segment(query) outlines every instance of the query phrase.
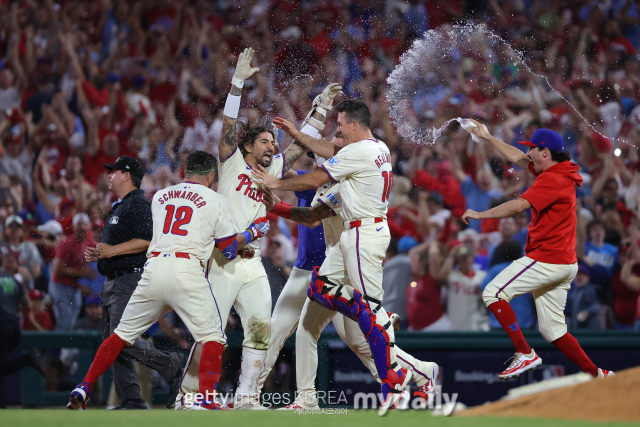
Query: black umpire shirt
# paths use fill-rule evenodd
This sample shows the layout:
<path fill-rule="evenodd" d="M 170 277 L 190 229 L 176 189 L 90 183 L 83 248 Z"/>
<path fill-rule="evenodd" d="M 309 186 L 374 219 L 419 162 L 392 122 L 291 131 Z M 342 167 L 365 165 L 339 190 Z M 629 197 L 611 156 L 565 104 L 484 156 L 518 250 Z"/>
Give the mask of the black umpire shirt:
<path fill-rule="evenodd" d="M 137 189 L 125 195 L 122 201 L 114 203 L 103 228 L 102 242 L 111 245 L 118 245 L 136 239 L 151 241 L 153 233 L 153 227 L 151 207 L 151 203 L 144 195 L 143 190 Z M 135 268 L 143 268 L 147 259 L 145 251 L 140 253 L 117 256 L 98 260 L 98 270 L 100 274 L 105 275 L 120 270 Z"/>

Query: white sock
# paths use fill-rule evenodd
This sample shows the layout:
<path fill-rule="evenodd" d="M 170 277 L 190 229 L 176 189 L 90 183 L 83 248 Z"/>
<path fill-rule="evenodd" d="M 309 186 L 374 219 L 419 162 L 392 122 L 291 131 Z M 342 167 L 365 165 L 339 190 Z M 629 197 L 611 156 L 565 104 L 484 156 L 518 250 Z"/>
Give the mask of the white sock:
<path fill-rule="evenodd" d="M 241 371 L 235 399 L 236 402 L 248 399 L 257 393 L 257 382 L 264 368 L 267 350 L 257 350 L 244 347 L 243 349 L 242 356 Z"/>

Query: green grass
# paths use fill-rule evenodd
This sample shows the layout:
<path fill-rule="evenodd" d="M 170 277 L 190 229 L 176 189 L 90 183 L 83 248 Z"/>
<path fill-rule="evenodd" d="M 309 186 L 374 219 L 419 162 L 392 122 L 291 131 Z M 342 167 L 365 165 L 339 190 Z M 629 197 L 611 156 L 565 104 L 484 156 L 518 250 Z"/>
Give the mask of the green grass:
<path fill-rule="evenodd" d="M 571 427 L 630 426 L 638 423 L 569 421 L 514 418 L 456 418 L 432 417 L 429 411 L 414 410 L 408 411 L 395 411 L 384 418 L 378 416 L 376 411 L 368 410 L 348 410 L 348 415 L 300 415 L 287 411 L 223 411 L 202 412 L 163 410 L 141 411 L 110 411 L 95 409 L 74 412 L 61 409 L 13 409 L 0 412 L 0 427 L 45 427 L 114 427 L 118 426 L 145 427 L 210 427 L 214 426 L 247 427 L 306 427 L 335 425 L 369 427 L 409 426 L 450 427 L 541 427 Z"/>

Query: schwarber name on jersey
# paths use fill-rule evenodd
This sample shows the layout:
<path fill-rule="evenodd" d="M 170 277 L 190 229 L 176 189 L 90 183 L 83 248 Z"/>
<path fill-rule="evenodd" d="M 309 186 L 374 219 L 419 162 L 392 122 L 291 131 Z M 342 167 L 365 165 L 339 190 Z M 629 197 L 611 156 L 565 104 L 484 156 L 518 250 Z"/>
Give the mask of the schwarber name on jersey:
<path fill-rule="evenodd" d="M 266 216 L 266 208 L 262 201 L 263 191 L 251 180 L 251 168 L 245 161 L 240 149 L 236 148 L 228 158 L 220 162 L 218 192 L 226 198 L 230 206 L 233 206 L 233 215 L 238 231 L 245 229 L 258 218 Z M 266 170 L 272 175 L 282 179 L 284 175 L 284 154 L 273 155 L 271 165 Z M 258 239 L 244 247 L 255 250 L 259 250 L 260 244 Z"/>
<path fill-rule="evenodd" d="M 343 220 L 341 216 L 342 206 L 343 205 L 340 193 L 340 183 L 328 182 L 318 189 L 311 205 L 313 207 L 321 203 L 329 207 L 332 211 L 334 215 L 321 221 L 323 225 L 326 249 L 326 254 L 333 247 L 339 243 L 341 234 L 344 230 Z"/>
<path fill-rule="evenodd" d="M 337 155 L 325 161 L 321 167 L 335 181 L 340 181 L 340 192 L 344 203 L 342 209 L 341 215 L 344 220 L 349 221 L 367 218 L 386 218 L 388 200 L 392 187 L 393 177 L 390 153 L 385 143 L 376 139 L 367 139 L 348 145 L 340 150 Z"/>
<path fill-rule="evenodd" d="M 228 203 L 223 196 L 200 184 L 189 182 L 184 182 L 159 191 L 155 194 L 152 201 L 153 235 L 148 252 L 183 252 L 188 253 L 203 261 L 208 260 L 215 246 L 215 239 L 221 239 L 235 235 L 236 231 L 230 212 Z"/>

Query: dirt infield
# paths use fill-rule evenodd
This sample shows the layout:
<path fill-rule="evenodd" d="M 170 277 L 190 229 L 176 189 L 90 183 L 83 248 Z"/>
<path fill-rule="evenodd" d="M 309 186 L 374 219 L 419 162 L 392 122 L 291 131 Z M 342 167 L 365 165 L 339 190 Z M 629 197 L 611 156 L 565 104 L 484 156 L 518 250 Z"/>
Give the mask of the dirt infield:
<path fill-rule="evenodd" d="M 513 417 L 531 417 L 599 421 L 640 421 L 640 401 L 638 397 L 640 393 L 640 366 L 627 370 L 621 371 L 611 378 L 594 380 L 584 383 L 523 397 L 508 401 L 500 401 L 487 404 L 457 413 L 455 417 L 488 416 Z"/>

